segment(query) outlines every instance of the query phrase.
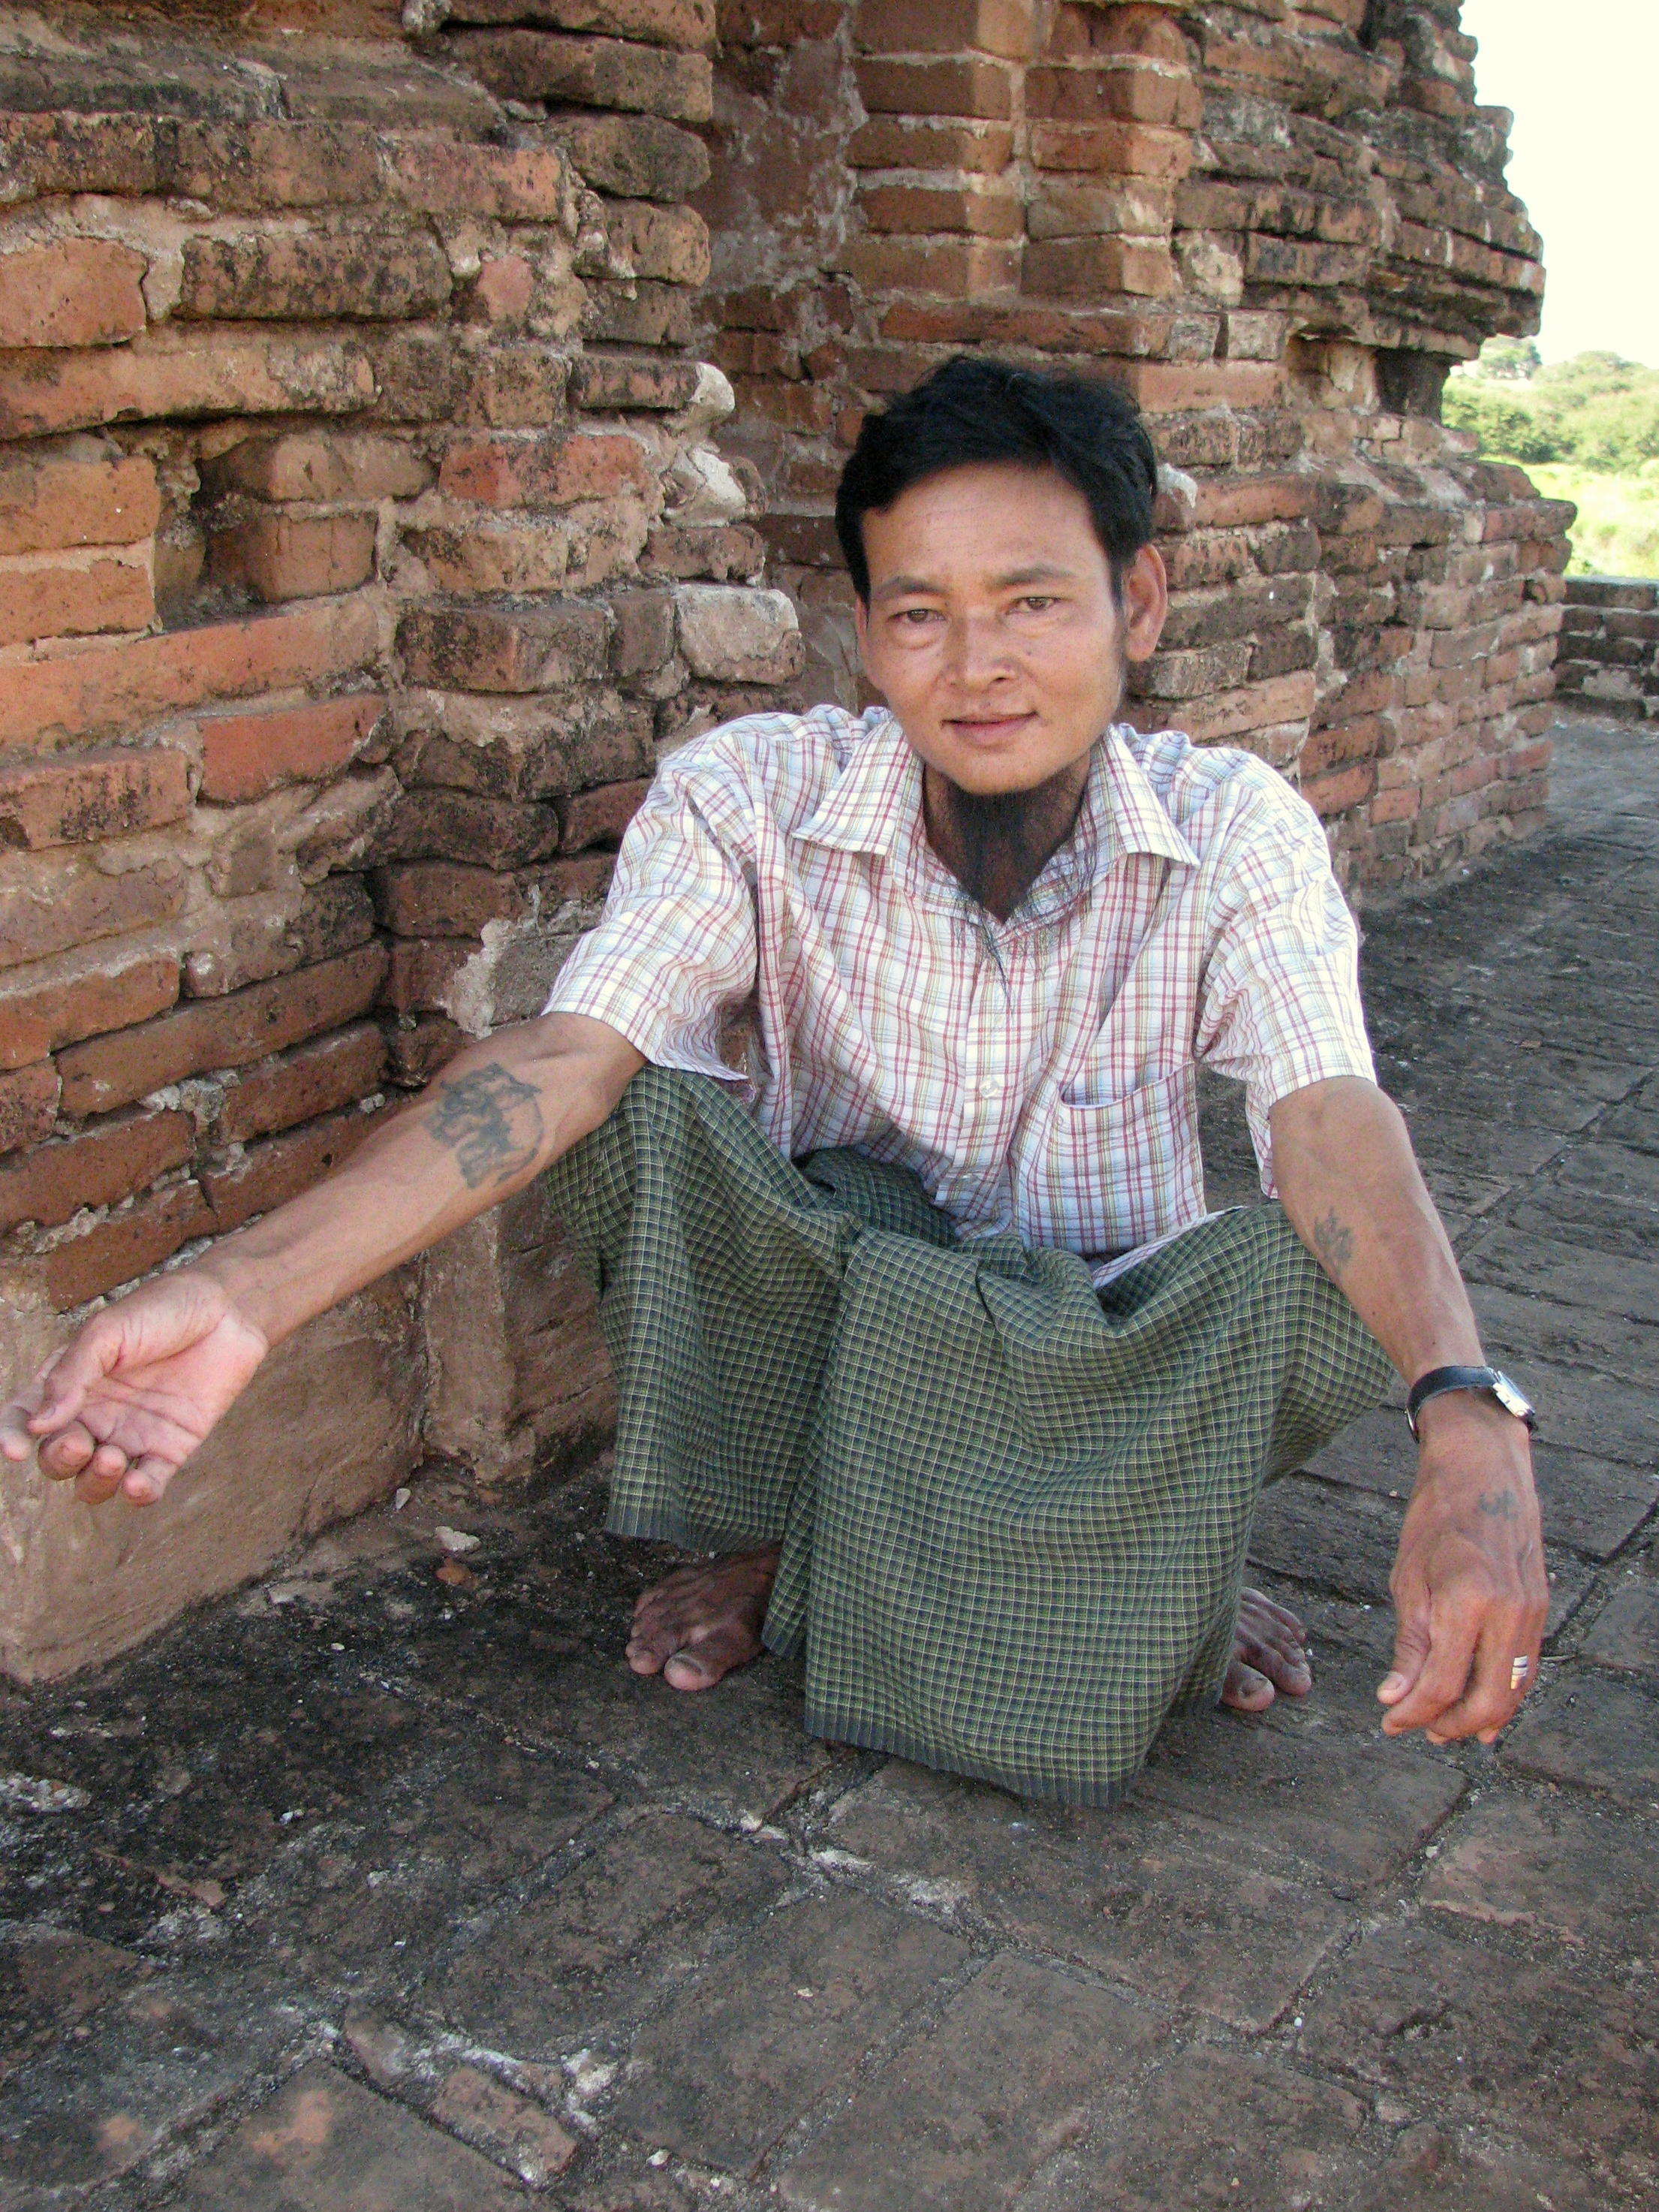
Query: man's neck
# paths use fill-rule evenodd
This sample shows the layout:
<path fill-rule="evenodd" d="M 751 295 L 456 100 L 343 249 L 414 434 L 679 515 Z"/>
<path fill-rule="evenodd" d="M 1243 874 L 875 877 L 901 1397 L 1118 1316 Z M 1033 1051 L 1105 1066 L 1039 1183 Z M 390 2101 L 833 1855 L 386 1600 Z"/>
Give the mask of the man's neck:
<path fill-rule="evenodd" d="M 1023 901 L 1050 858 L 1073 834 L 1087 786 L 1093 750 L 1030 790 L 986 795 L 967 793 L 928 764 L 923 767 L 924 819 L 930 845 L 970 897 L 1000 921 L 1006 921 Z"/>

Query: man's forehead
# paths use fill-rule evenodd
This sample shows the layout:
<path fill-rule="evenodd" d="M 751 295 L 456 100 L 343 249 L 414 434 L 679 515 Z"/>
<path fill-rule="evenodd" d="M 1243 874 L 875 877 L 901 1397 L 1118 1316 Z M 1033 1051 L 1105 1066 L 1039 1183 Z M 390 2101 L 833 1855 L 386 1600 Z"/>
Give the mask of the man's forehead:
<path fill-rule="evenodd" d="M 1078 490 L 1052 469 L 997 462 L 944 470 L 907 488 L 889 507 L 866 511 L 864 534 L 874 599 L 901 591 L 940 587 L 946 578 L 1003 583 L 1078 579 L 1092 572 L 1101 556 L 1087 503 Z"/>
<path fill-rule="evenodd" d="M 1050 560 L 1035 560 L 1002 569 L 993 568 L 980 580 L 994 589 L 1006 590 L 1075 580 L 1083 573 L 1076 564 Z M 883 574 L 879 581 L 872 585 L 872 598 L 878 601 L 943 590 L 945 580 L 942 575 L 915 570 L 900 570 Z"/>

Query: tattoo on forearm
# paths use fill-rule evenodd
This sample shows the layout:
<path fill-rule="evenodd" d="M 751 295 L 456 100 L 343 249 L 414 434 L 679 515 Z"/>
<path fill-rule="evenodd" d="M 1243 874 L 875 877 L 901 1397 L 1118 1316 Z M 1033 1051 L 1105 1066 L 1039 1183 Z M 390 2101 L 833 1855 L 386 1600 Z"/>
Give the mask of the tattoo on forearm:
<path fill-rule="evenodd" d="M 1483 1492 L 1477 1500 L 1478 1510 L 1483 1516 L 1508 1522 L 1518 1517 L 1518 1507 L 1512 1491 L 1505 1489 L 1496 1492 Z"/>
<path fill-rule="evenodd" d="M 1339 1282 L 1353 1254 L 1354 1238 L 1352 1231 L 1342 1223 L 1333 1206 L 1313 1227 L 1312 1240 L 1320 1259 L 1333 1279 Z"/>
<path fill-rule="evenodd" d="M 434 1139 L 453 1152 L 467 1187 L 475 1189 L 492 1178 L 497 1187 L 504 1186 L 535 1158 L 543 1138 L 544 1126 L 537 1090 L 514 1077 L 501 1063 L 493 1062 L 457 1079 L 437 1081 L 438 1103 L 421 1118 Z"/>

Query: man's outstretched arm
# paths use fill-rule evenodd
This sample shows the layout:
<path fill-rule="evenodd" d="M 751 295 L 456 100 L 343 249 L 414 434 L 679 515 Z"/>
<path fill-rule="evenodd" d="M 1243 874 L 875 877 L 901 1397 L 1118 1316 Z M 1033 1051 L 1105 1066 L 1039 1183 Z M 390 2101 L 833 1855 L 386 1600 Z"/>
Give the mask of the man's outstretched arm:
<path fill-rule="evenodd" d="M 43 1469 L 93 1504 L 119 1492 L 135 1505 L 152 1503 L 251 1378 L 269 1349 L 312 1318 L 517 1191 L 608 1118 L 643 1058 L 616 1030 L 576 1015 L 551 1015 L 504 1030 L 454 1059 L 416 1103 L 387 1121 L 335 1175 L 214 1247 L 194 1264 L 155 1279 L 92 1316 L 60 1354 L 0 1413 L 0 1457 L 19 1462 L 37 1448 Z"/>
<path fill-rule="evenodd" d="M 1428 1401 L 1419 1417 L 1419 1470 L 1390 1580 L 1398 1617 L 1394 1668 L 1378 1689 L 1390 1735 L 1422 1727 L 1436 1741 L 1474 1735 L 1489 1743 L 1517 1708 L 1522 1692 L 1510 1686 L 1513 1660 L 1525 1656 L 1534 1680 L 1549 1598 L 1527 1428 L 1483 1394 L 1450 1393 Z M 1408 1384 L 1436 1366 L 1484 1364 L 1477 1327 L 1450 1246 L 1417 1166 L 1401 1114 L 1376 1085 L 1355 1077 L 1316 1083 L 1279 1101 L 1271 1113 L 1274 1174 L 1284 1207 L 1300 1237 L 1345 1294 Z"/>

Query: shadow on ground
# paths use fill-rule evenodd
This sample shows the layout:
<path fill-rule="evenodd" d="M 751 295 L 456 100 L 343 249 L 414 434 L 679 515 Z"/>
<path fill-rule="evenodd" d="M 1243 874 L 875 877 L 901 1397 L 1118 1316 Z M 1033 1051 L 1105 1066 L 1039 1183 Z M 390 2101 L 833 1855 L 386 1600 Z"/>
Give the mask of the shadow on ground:
<path fill-rule="evenodd" d="M 1321 1678 L 1314 1699 L 1249 1723 L 1220 1715 L 1169 1729 L 1127 1806 L 1066 1814 L 807 1739 L 789 1670 L 769 1662 L 696 1700 L 634 1680 L 619 1663 L 623 1621 L 661 1554 L 597 1534 L 603 1473 L 507 1511 L 436 1469 L 404 1504 L 333 1532 L 276 1578 L 202 1613 L 106 1673 L 0 1702 L 0 2212 L 179 2204 L 203 2212 L 489 2212 L 538 2200 L 587 2212 L 787 2205 L 806 2212 L 1084 2212 L 1106 2207 L 1569 2212 L 1658 2198 L 1659 1582 L 1647 1544 L 1659 1431 L 1659 745 L 1625 729 L 1564 725 L 1555 827 L 1542 842 L 1369 920 L 1365 978 L 1383 1079 L 1407 1110 L 1474 1290 L 1491 1349 L 1536 1396 L 1555 1605 L 1543 1680 L 1498 1754 L 1383 1742 L 1372 1692 L 1390 1650 L 1386 1577 L 1411 1466 L 1398 1413 L 1375 1414 L 1264 1498 L 1254 1545 L 1260 1576 L 1311 1623 Z M 1241 1123 L 1218 1093 L 1206 1132 L 1220 1194 L 1251 1199 Z"/>

